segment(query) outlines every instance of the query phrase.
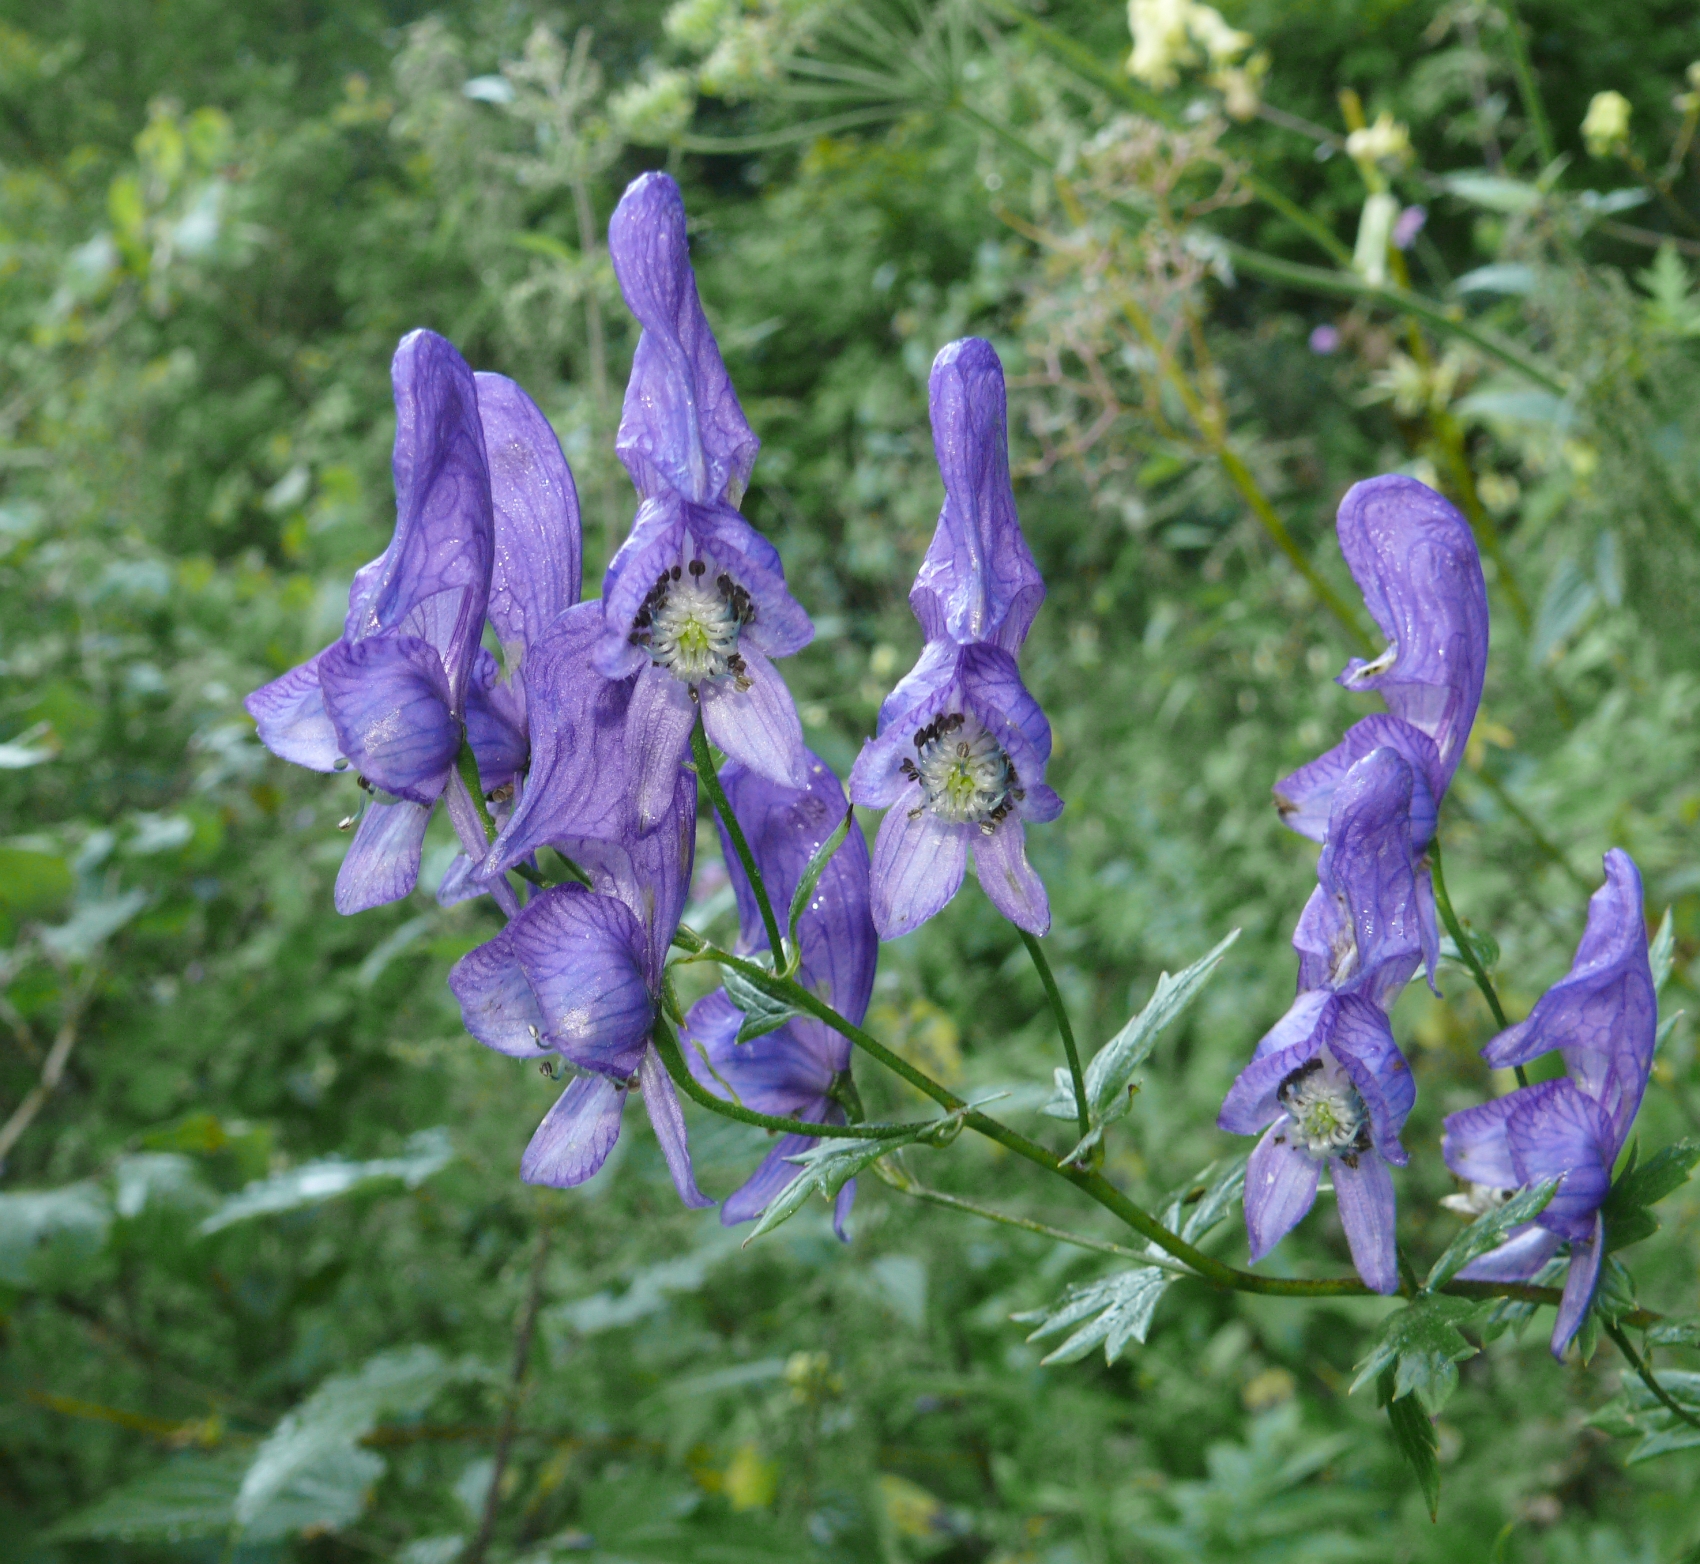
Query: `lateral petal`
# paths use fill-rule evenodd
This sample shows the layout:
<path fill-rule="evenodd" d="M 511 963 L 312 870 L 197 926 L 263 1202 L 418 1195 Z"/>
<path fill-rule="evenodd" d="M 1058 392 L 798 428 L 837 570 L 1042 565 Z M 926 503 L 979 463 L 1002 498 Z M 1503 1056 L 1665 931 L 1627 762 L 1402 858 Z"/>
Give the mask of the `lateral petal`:
<path fill-rule="evenodd" d="M 417 882 L 424 836 L 433 807 L 404 801 L 391 804 L 369 803 L 338 872 L 334 895 L 335 906 L 340 914 L 350 915 L 398 900 L 411 893 Z"/>
<path fill-rule="evenodd" d="M 318 672 L 322 652 L 246 696 L 242 704 L 255 721 L 262 744 L 281 759 L 320 772 L 332 772 L 342 753 L 335 728 L 327 711 Z"/>
<path fill-rule="evenodd" d="M 565 1089 L 537 1129 L 521 1160 L 521 1177 L 526 1183 L 558 1188 L 577 1187 L 601 1169 L 618 1138 L 623 1107 L 627 1093 L 626 1085 L 593 1073 L 576 1078 Z"/>
<path fill-rule="evenodd" d="M 966 868 L 968 827 L 945 824 L 919 808 L 920 788 L 912 784 L 887 812 L 877 835 L 871 870 L 872 915 L 881 940 L 893 940 L 920 926 L 944 907 L 961 887 Z"/>
<path fill-rule="evenodd" d="M 645 1106 L 679 1197 L 687 1207 L 700 1210 L 716 1203 L 697 1188 L 689 1150 L 684 1117 L 673 1084 L 652 1045 L 644 1051 L 639 1074 Z"/>

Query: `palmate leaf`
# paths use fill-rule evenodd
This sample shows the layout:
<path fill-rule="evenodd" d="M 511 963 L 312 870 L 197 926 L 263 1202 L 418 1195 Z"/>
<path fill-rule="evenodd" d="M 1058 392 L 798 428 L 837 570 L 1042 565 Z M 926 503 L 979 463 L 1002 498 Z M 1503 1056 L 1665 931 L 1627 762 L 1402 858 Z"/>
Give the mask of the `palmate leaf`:
<path fill-rule="evenodd" d="M 803 1171 L 771 1201 L 745 1241 L 746 1245 L 786 1221 L 804 1206 L 810 1195 L 818 1192 L 829 1202 L 835 1199 L 845 1184 L 871 1163 L 896 1148 L 920 1138 L 918 1134 L 913 1136 L 863 1140 L 836 1139 L 827 1141 L 789 1160 L 799 1164 Z"/>
<path fill-rule="evenodd" d="M 1615 1181 L 1603 1206 L 1608 1253 L 1641 1241 L 1659 1231 L 1659 1220 L 1651 1208 L 1687 1182 L 1695 1165 L 1700 1164 L 1700 1140 L 1686 1139 L 1663 1148 L 1643 1164 L 1633 1148 L 1626 1166 Z"/>
<path fill-rule="evenodd" d="M 1102 1342 L 1107 1364 L 1116 1362 L 1130 1341 L 1144 1344 L 1158 1303 L 1177 1275 L 1188 1273 L 1155 1244 L 1147 1244 L 1147 1254 L 1164 1263 L 1127 1268 L 1087 1283 L 1071 1287 L 1055 1305 L 1011 1316 L 1017 1322 L 1037 1325 L 1027 1340 L 1038 1341 L 1076 1329 L 1041 1361 L 1048 1364 L 1078 1360 Z M 1246 1158 L 1241 1156 L 1212 1164 L 1170 1196 L 1161 1214 L 1165 1225 L 1191 1243 L 1221 1223 L 1243 1191 Z"/>
<path fill-rule="evenodd" d="M 1675 1451 L 1700 1447 L 1700 1430 L 1672 1413 L 1631 1368 L 1622 1372 L 1622 1393 L 1588 1419 L 1589 1423 L 1619 1437 L 1641 1437 L 1626 1459 L 1629 1465 Z M 1692 1414 L 1700 1416 L 1700 1373 L 1662 1370 L 1657 1377 L 1661 1386 L 1676 1404 Z"/>
<path fill-rule="evenodd" d="M 1428 1414 L 1437 1414 L 1457 1387 L 1457 1363 L 1475 1355 L 1477 1350 L 1457 1328 L 1483 1310 L 1478 1301 L 1422 1292 L 1409 1305 L 1394 1312 L 1383 1323 L 1368 1355 L 1358 1364 L 1352 1392 L 1391 1373 L 1394 1400 L 1415 1394 Z"/>
<path fill-rule="evenodd" d="M 1474 1260 L 1499 1246 L 1513 1229 L 1531 1221 L 1548 1205 L 1560 1181 L 1554 1178 L 1523 1191 L 1506 1203 L 1483 1215 L 1458 1234 L 1432 1267 L 1424 1283 L 1424 1290 L 1434 1292 Z"/>

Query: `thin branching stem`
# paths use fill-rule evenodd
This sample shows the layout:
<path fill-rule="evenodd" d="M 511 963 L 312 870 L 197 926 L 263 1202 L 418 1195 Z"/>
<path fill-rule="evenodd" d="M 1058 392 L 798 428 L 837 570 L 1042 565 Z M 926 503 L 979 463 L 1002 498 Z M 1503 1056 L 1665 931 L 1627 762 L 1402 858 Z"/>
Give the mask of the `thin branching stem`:
<path fill-rule="evenodd" d="M 1693 1427 L 1700 1428 L 1700 1419 L 1680 1405 L 1660 1382 L 1644 1359 L 1637 1352 L 1619 1322 L 1602 1321 L 1604 1330 L 1648 1389 L 1663 1406 L 1683 1422 Z"/>
<path fill-rule="evenodd" d="M 1083 1140 L 1092 1132 L 1082 1068 L 1072 1028 L 1064 1003 L 1048 961 L 1037 938 L 1024 928 L 1019 933 L 1039 974 L 1054 1016 L 1068 1064 L 1076 1104 L 1079 1133 Z"/>
<path fill-rule="evenodd" d="M 785 957 L 781 933 L 763 880 L 751 850 L 727 798 L 717 773 L 699 708 L 691 735 L 692 753 L 700 779 L 732 843 L 736 855 L 754 892 L 777 970 L 784 969 Z"/>

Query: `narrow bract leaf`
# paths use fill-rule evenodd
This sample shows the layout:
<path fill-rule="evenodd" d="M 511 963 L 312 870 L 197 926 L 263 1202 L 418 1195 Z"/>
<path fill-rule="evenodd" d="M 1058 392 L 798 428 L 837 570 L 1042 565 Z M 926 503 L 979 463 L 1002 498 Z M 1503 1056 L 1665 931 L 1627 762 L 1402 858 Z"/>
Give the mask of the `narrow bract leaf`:
<path fill-rule="evenodd" d="M 1397 1396 L 1395 1375 L 1389 1369 L 1378 1376 L 1378 1400 L 1386 1408 L 1396 1445 L 1410 1466 L 1422 1491 L 1432 1520 L 1437 1519 L 1440 1484 L 1438 1465 L 1438 1439 L 1432 1422 L 1415 1395 Z"/>
<path fill-rule="evenodd" d="M 1129 1103 L 1125 1092 L 1134 1070 L 1148 1057 L 1162 1031 L 1184 1010 L 1209 978 L 1241 932 L 1237 928 L 1207 954 L 1177 975 L 1161 974 L 1152 997 L 1142 1011 L 1096 1053 L 1084 1074 L 1088 1105 L 1095 1123 L 1107 1122 L 1126 1112 Z M 1070 1089 L 1070 1107 L 1066 1117 L 1075 1117 Z"/>
<path fill-rule="evenodd" d="M 402 1157 L 355 1162 L 332 1158 L 311 1162 L 271 1178 L 254 1182 L 228 1198 L 197 1229 L 204 1237 L 240 1221 L 320 1203 L 377 1180 L 399 1179 L 411 1190 L 451 1162 L 454 1154 L 447 1132 L 439 1127 L 413 1135 Z"/>
<path fill-rule="evenodd" d="M 1674 929 L 1671 909 L 1667 908 L 1656 933 L 1649 947 L 1649 961 L 1655 992 L 1662 991 L 1670 975 L 1674 953 Z"/>
<path fill-rule="evenodd" d="M 830 1140 L 789 1160 L 801 1166 L 802 1171 L 768 1206 L 746 1240 L 746 1245 L 784 1222 L 802 1208 L 809 1196 L 817 1191 L 829 1202 L 835 1199 L 845 1184 L 871 1163 L 897 1147 L 920 1138 L 918 1134 L 899 1138 L 872 1140 Z"/>
<path fill-rule="evenodd" d="M 798 930 L 800 919 L 813 896 L 822 874 L 833 856 L 847 839 L 853 820 L 853 808 L 847 808 L 844 819 L 828 838 L 820 844 L 806 866 L 791 900 L 788 917 L 788 930 L 790 943 L 794 950 L 798 947 Z"/>
<path fill-rule="evenodd" d="M 1524 1190 L 1509 1201 L 1479 1218 L 1456 1236 L 1431 1269 L 1424 1283 L 1424 1290 L 1432 1292 L 1438 1289 L 1474 1260 L 1500 1245 L 1512 1230 L 1533 1220 L 1548 1205 L 1560 1181 L 1555 1177 Z"/>

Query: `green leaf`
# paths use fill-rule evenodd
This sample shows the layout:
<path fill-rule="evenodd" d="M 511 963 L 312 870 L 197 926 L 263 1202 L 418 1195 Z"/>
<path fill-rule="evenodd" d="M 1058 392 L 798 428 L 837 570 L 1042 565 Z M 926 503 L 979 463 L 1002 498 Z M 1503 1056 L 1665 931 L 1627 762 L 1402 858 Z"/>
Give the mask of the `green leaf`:
<path fill-rule="evenodd" d="M 1604 1208 L 1609 1223 L 1614 1212 L 1657 1204 L 1687 1182 L 1694 1167 L 1700 1163 L 1700 1139 L 1685 1139 L 1663 1148 L 1645 1163 L 1627 1168 L 1612 1187 Z"/>
<path fill-rule="evenodd" d="M 235 1498 L 234 1515 L 246 1541 L 273 1541 L 305 1530 L 340 1529 L 358 1517 L 386 1465 L 381 1457 L 358 1444 L 384 1416 L 418 1416 L 450 1382 L 483 1375 L 476 1365 L 452 1364 L 431 1346 L 415 1346 L 376 1355 L 355 1372 L 326 1379 L 299 1407 L 286 1415 L 255 1453 Z"/>
<path fill-rule="evenodd" d="M 254 1182 L 226 1200 L 197 1228 L 201 1235 L 209 1235 L 243 1220 L 318 1204 L 375 1181 L 400 1179 L 411 1190 L 454 1160 L 454 1152 L 446 1130 L 440 1127 L 413 1134 L 402 1157 L 354 1162 L 335 1157 L 311 1162 L 276 1176 Z"/>
<path fill-rule="evenodd" d="M 744 1017 L 736 1037 L 736 1043 L 745 1043 L 771 1032 L 784 1025 L 798 1013 L 788 1001 L 772 994 L 745 975 L 730 967 L 721 967 L 722 981 L 727 996 Z M 765 964 L 771 961 L 771 954 L 765 953 L 748 959 Z"/>
<path fill-rule="evenodd" d="M 1470 952 L 1483 969 L 1490 971 L 1499 963 L 1501 953 L 1498 945 L 1491 935 L 1463 926 L 1463 935 Z M 1439 952 L 1441 958 L 1468 968 L 1468 961 L 1455 940 L 1448 934 L 1440 939 Z"/>
<path fill-rule="evenodd" d="M 1416 1394 L 1396 1394 L 1396 1378 L 1392 1370 L 1383 1370 L 1377 1379 L 1378 1401 L 1386 1409 L 1396 1445 L 1410 1466 L 1422 1491 L 1432 1521 L 1437 1519 L 1440 1484 L 1437 1436 L 1430 1416 L 1425 1412 Z"/>
<path fill-rule="evenodd" d="M 1512 1229 L 1532 1221 L 1549 1203 L 1560 1181 L 1555 1177 L 1523 1191 L 1504 1204 L 1480 1217 L 1456 1236 L 1431 1269 L 1424 1283 L 1424 1291 L 1435 1292 L 1475 1259 L 1497 1247 Z"/>
<path fill-rule="evenodd" d="M 827 865 L 847 838 L 854 818 L 853 807 L 847 806 L 845 816 L 837 828 L 818 847 L 807 864 L 791 899 L 788 918 L 789 939 L 793 949 L 797 948 L 799 921 L 814 895 L 818 883 Z"/>
<path fill-rule="evenodd" d="M 922 1138 L 918 1133 L 907 1137 L 876 1140 L 829 1140 L 789 1160 L 799 1165 L 802 1170 L 770 1203 L 745 1241 L 745 1245 L 777 1227 L 801 1209 L 811 1194 L 818 1192 L 829 1202 L 835 1199 L 844 1185 L 875 1160 L 898 1147 Z"/>
<path fill-rule="evenodd" d="M 1682 1346 L 1693 1347 L 1700 1346 L 1700 1316 L 1685 1319 L 1664 1321 L 1648 1330 L 1646 1339 L 1651 1346 Z"/>
<path fill-rule="evenodd" d="M 47 1268 L 64 1259 L 74 1263 L 90 1258 L 104 1247 L 112 1215 L 105 1192 L 89 1180 L 57 1189 L 0 1194 L 0 1283 L 22 1288 L 41 1284 Z"/>
<path fill-rule="evenodd" d="M 1655 991 L 1662 991 L 1670 975 L 1674 953 L 1674 929 L 1671 909 L 1667 908 L 1654 938 L 1649 947 L 1649 960 Z"/>
<path fill-rule="evenodd" d="M 1357 1366 L 1358 1373 L 1351 1387 L 1353 1392 L 1387 1372 L 1393 1375 L 1393 1399 L 1415 1394 L 1429 1414 L 1437 1414 L 1457 1386 L 1457 1363 L 1475 1355 L 1477 1349 L 1459 1331 L 1458 1326 L 1482 1310 L 1476 1301 L 1425 1292 L 1384 1321 L 1369 1354 Z"/>
<path fill-rule="evenodd" d="M 1588 1421 L 1619 1437 L 1640 1436 L 1641 1440 L 1626 1459 L 1629 1465 L 1671 1452 L 1700 1447 L 1700 1430 L 1670 1412 L 1634 1370 L 1626 1369 L 1621 1374 L 1622 1394 Z M 1671 1400 L 1691 1414 L 1700 1414 L 1700 1373 L 1667 1370 L 1656 1375 L 1659 1383 Z"/>
<path fill-rule="evenodd" d="M 1146 1245 L 1146 1253 L 1163 1264 L 1127 1268 L 1085 1284 L 1070 1287 L 1055 1305 L 1011 1316 L 1016 1322 L 1038 1325 L 1027 1339 L 1036 1342 L 1079 1326 L 1042 1360 L 1046 1364 L 1077 1360 L 1102 1342 L 1107 1364 L 1116 1362 L 1129 1342 L 1144 1343 L 1157 1305 L 1178 1274 L 1188 1274 L 1155 1243 Z M 1192 1243 L 1220 1223 L 1242 1194 L 1247 1157 L 1241 1156 L 1208 1165 L 1197 1177 L 1170 1194 L 1161 1212 L 1164 1225 Z"/>
<path fill-rule="evenodd" d="M 1094 1055 L 1085 1072 L 1085 1089 L 1093 1123 L 1100 1126 L 1126 1113 L 1129 1103 L 1127 1089 L 1133 1072 L 1148 1057 L 1163 1030 L 1186 1008 L 1215 970 L 1241 932 L 1236 928 L 1206 955 L 1174 977 L 1163 971 L 1148 1004 Z M 1071 1081 L 1064 1072 L 1058 1072 L 1058 1094 L 1039 1111 L 1067 1121 L 1078 1118 Z"/>
<path fill-rule="evenodd" d="M 188 1455 L 177 1457 L 112 1490 L 54 1526 L 46 1535 L 48 1541 L 100 1540 L 136 1544 L 165 1545 L 226 1534 L 233 1524 L 235 1498 L 252 1455 L 247 1449 L 229 1449 L 210 1456 Z"/>

